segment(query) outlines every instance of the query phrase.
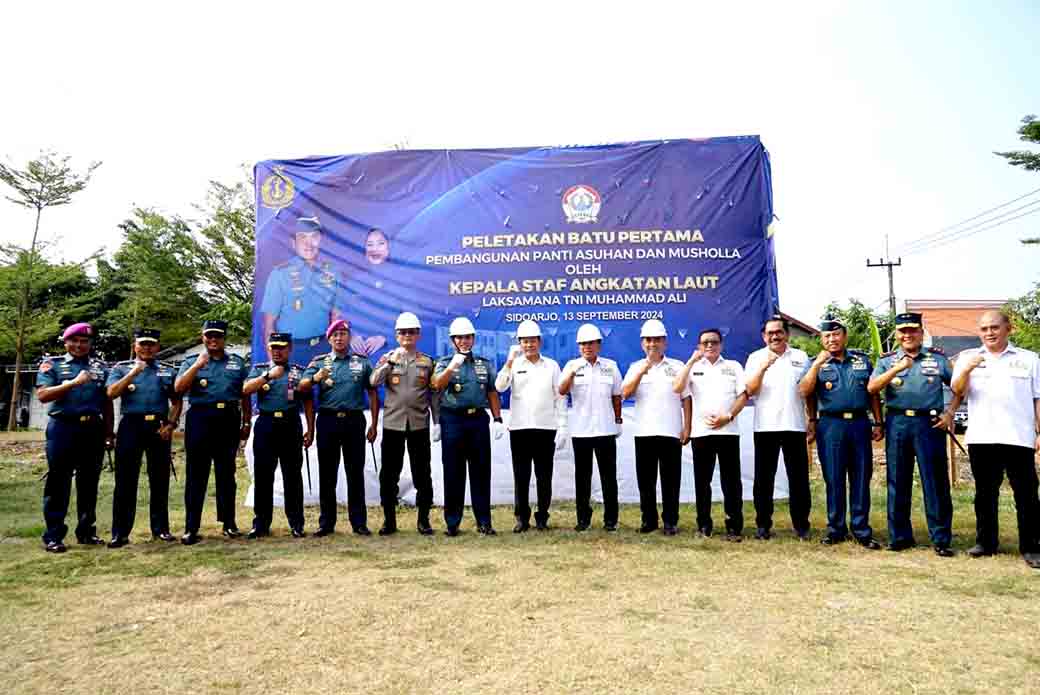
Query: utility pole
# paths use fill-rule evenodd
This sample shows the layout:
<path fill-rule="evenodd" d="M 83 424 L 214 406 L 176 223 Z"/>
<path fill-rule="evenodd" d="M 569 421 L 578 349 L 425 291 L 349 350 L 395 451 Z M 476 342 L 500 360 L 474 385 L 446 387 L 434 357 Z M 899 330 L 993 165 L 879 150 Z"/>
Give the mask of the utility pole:
<path fill-rule="evenodd" d="M 896 301 L 894 289 L 894 281 L 893 268 L 901 265 L 901 256 L 896 262 L 892 262 L 888 250 L 888 237 L 886 234 L 886 259 L 879 259 L 879 263 L 873 263 L 867 258 L 867 268 L 880 267 L 887 267 L 889 284 L 889 295 L 890 317 L 894 319 L 896 312 Z"/>

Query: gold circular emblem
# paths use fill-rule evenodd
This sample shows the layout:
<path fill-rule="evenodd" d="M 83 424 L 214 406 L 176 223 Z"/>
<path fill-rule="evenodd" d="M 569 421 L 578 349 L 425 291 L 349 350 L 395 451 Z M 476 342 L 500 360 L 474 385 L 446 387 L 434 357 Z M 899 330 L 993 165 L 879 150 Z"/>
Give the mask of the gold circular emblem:
<path fill-rule="evenodd" d="M 462 388 L 462 384 L 455 384 L 454 387 L 454 391 L 457 393 L 461 392 Z"/>
<path fill-rule="evenodd" d="M 266 392 L 269 391 L 270 391 L 270 386 L 269 384 L 265 384 L 262 386 L 262 390 Z"/>
<path fill-rule="evenodd" d="M 833 386 L 832 382 L 825 382 L 825 387 L 827 390 L 831 390 L 833 387 Z"/>
<path fill-rule="evenodd" d="M 901 377 L 897 377 L 892 380 L 892 385 L 897 387 L 902 385 L 903 381 Z"/>
<path fill-rule="evenodd" d="M 260 188 L 262 205 L 271 209 L 280 209 L 286 207 L 293 201 L 295 193 L 295 186 L 291 179 L 283 172 L 283 167 L 276 166 L 273 173 L 267 176 L 263 181 Z"/>
<path fill-rule="evenodd" d="M 132 392 L 136 391 L 136 385 L 134 384 L 130 384 L 128 387 L 128 391 Z"/>
<path fill-rule="evenodd" d="M 199 380 L 199 385 L 203 388 L 204 388 L 208 386 L 208 380 L 204 378 Z"/>

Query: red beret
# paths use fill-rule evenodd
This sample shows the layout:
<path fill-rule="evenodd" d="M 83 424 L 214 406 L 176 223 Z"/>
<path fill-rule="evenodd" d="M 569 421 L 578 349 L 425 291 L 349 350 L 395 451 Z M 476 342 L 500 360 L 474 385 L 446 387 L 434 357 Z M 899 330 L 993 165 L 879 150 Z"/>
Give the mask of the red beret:
<path fill-rule="evenodd" d="M 326 333 L 326 339 L 330 338 L 333 333 L 338 330 L 345 330 L 350 331 L 350 323 L 346 320 L 340 319 L 332 322 L 328 327 Z"/>
<path fill-rule="evenodd" d="M 62 338 L 64 341 L 71 337 L 81 335 L 90 337 L 92 334 L 92 328 L 89 323 L 79 322 L 81 323 L 76 323 L 67 327 L 63 333 Z"/>

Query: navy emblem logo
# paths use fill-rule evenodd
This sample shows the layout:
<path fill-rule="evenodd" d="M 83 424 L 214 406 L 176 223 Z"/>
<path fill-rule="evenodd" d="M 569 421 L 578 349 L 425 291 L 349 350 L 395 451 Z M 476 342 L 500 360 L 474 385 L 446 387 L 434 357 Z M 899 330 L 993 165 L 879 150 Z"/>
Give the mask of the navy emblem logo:
<path fill-rule="evenodd" d="M 596 189 L 588 185 L 580 184 L 571 187 L 564 192 L 562 199 L 562 206 L 567 222 L 580 224 L 597 222 L 602 203 L 600 195 Z"/>
<path fill-rule="evenodd" d="M 288 206 L 293 201 L 295 194 L 295 186 L 291 179 L 283 172 L 283 167 L 276 166 L 272 174 L 268 175 L 261 183 L 260 191 L 262 205 L 270 209 L 278 210 Z"/>

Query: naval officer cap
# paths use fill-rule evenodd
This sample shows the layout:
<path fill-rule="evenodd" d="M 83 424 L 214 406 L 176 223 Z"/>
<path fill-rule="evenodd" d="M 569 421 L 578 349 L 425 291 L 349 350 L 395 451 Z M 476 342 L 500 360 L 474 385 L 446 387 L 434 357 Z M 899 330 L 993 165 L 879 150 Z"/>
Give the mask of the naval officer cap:
<path fill-rule="evenodd" d="M 918 313 L 907 312 L 899 314 L 895 317 L 895 325 L 896 329 L 909 328 L 922 328 L 922 315 Z"/>
<path fill-rule="evenodd" d="M 203 335 L 211 334 L 218 334 L 223 337 L 227 331 L 227 322 L 222 320 L 206 320 L 203 324 L 202 331 Z"/>
<path fill-rule="evenodd" d="M 832 315 L 827 315 L 822 320 L 818 326 L 818 330 L 822 332 L 832 331 L 841 329 L 842 330 L 848 330 L 840 318 Z"/>
<path fill-rule="evenodd" d="M 139 343 L 148 342 L 158 343 L 160 339 L 160 330 L 152 328 L 139 328 L 134 330 L 133 334 L 135 341 Z"/>
<path fill-rule="evenodd" d="M 282 332 L 274 332 L 270 334 L 269 343 L 270 347 L 288 347 L 292 342 L 292 336 L 290 333 Z"/>
<path fill-rule="evenodd" d="M 322 229 L 320 221 L 317 215 L 305 215 L 297 218 L 295 226 L 295 233 L 311 233 L 316 232 L 320 233 Z"/>

